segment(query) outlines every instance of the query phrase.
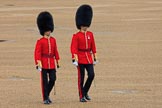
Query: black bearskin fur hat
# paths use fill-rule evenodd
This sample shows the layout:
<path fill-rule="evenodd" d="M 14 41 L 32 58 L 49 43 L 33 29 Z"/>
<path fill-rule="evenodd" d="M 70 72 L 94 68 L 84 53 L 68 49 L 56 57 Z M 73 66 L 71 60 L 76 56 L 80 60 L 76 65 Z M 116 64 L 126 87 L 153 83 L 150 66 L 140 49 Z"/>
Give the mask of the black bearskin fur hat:
<path fill-rule="evenodd" d="M 42 12 L 38 15 L 37 20 L 37 24 L 40 34 L 43 36 L 46 31 L 50 31 L 53 32 L 54 28 L 54 24 L 52 15 L 48 12 L 47 11 L 43 11 L 45 12 Z"/>
<path fill-rule="evenodd" d="M 80 29 L 81 29 L 81 26 L 85 26 L 90 27 L 93 15 L 93 11 L 91 6 L 86 4 L 85 5 L 81 5 L 78 9 L 76 13 L 75 19 L 77 28 Z"/>

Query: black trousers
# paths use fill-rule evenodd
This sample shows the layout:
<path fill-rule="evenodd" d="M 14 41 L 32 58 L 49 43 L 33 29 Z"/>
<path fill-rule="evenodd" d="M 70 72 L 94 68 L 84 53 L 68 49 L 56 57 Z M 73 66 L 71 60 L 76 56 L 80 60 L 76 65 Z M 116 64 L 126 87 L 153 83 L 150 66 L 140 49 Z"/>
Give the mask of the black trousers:
<path fill-rule="evenodd" d="M 42 69 L 41 75 L 41 79 L 42 91 L 43 100 L 47 100 L 49 97 L 50 93 L 52 89 L 55 84 L 56 78 L 56 69 Z"/>
<path fill-rule="evenodd" d="M 95 75 L 94 72 L 94 68 L 93 64 L 79 64 L 78 67 L 78 85 L 79 95 L 80 99 L 84 97 L 88 92 L 90 88 Z M 86 69 L 88 77 L 84 85 L 85 70 Z"/>

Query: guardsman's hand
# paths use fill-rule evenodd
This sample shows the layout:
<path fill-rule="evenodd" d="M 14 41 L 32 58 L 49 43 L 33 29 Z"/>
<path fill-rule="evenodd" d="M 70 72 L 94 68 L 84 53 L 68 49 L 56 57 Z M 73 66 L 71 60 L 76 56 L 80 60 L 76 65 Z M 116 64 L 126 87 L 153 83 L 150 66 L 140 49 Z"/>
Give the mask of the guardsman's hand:
<path fill-rule="evenodd" d="M 95 52 L 94 57 L 94 59 L 93 64 L 96 65 L 98 63 L 97 58 L 97 54 Z"/>
<path fill-rule="evenodd" d="M 42 64 L 40 60 L 37 60 L 37 64 L 38 62 L 37 66 L 41 68 L 42 68 Z"/>
<path fill-rule="evenodd" d="M 40 73 L 42 70 L 42 64 L 40 60 L 37 60 L 38 64 L 37 63 L 36 68 Z"/>
<path fill-rule="evenodd" d="M 72 59 L 72 64 L 77 67 L 78 65 L 78 61 L 77 61 L 74 59 Z"/>
<path fill-rule="evenodd" d="M 78 58 L 77 54 L 74 54 L 74 58 L 72 60 L 72 64 L 77 67 L 78 65 Z"/>
<path fill-rule="evenodd" d="M 60 68 L 60 61 L 58 60 L 56 61 L 57 65 L 57 68 Z"/>
<path fill-rule="evenodd" d="M 76 54 L 74 54 L 74 58 L 73 58 L 77 63 L 78 61 L 78 55 Z"/>
<path fill-rule="evenodd" d="M 41 72 L 42 71 L 42 67 L 41 69 L 40 67 L 36 65 L 36 70 L 37 68 L 38 72 Z"/>

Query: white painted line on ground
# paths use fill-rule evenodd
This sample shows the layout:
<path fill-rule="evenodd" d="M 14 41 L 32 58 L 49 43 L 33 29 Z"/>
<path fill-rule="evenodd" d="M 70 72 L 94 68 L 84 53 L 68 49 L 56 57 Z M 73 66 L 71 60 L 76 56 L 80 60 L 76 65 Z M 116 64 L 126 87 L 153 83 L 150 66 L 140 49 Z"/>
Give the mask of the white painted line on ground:
<path fill-rule="evenodd" d="M 110 92 L 117 94 L 130 94 L 137 93 L 137 90 L 113 90 Z"/>

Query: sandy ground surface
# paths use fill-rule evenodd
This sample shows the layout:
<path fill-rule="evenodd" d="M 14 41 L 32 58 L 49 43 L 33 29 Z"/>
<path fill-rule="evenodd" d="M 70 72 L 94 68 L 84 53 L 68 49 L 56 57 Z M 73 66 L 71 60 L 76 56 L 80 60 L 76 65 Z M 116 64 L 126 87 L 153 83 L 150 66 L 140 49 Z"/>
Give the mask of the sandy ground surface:
<path fill-rule="evenodd" d="M 46 108 L 44 107 L 53 108 L 162 108 L 162 27 L 162 0 L 66 0 L 10 0 L 0 0 L 0 46 L 0 108 Z M 71 63 L 71 57 L 69 48 L 71 39 L 73 33 L 77 32 L 74 20 L 76 10 L 78 6 L 85 3 L 91 4 L 94 10 L 93 22 L 91 26 L 90 30 L 94 32 L 97 45 L 98 57 L 99 62 L 95 67 L 95 71 L 96 75 L 95 80 L 96 88 L 93 83 L 89 94 L 92 98 L 92 101 L 84 104 L 78 101 L 77 76 L 76 68 Z M 44 10 L 52 12 L 55 22 L 55 30 L 52 35 L 56 38 L 61 58 L 61 69 L 58 70 L 57 75 L 56 89 L 57 93 L 56 96 L 51 92 L 51 97 L 54 103 L 48 106 L 42 104 L 42 99 L 40 85 L 40 75 L 35 69 L 33 57 L 33 53 L 36 40 L 40 37 L 36 23 L 36 18 L 40 11 L 46 11 Z M 7 40 L 9 41 L 1 42 L 3 40 Z"/>

